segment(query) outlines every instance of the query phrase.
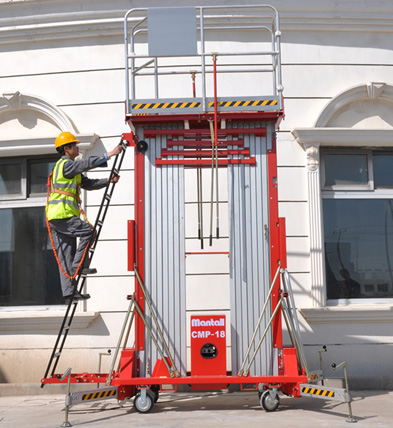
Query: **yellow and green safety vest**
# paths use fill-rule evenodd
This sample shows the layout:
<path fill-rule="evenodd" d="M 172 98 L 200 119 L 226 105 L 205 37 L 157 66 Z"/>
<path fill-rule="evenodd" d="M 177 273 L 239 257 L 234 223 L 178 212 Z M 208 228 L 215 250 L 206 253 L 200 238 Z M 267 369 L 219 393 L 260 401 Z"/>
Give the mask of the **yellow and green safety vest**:
<path fill-rule="evenodd" d="M 56 164 L 52 172 L 51 189 L 50 195 L 47 207 L 47 214 L 48 220 L 69 218 L 75 216 L 79 217 L 81 212 L 79 207 L 80 203 L 80 188 L 82 179 L 81 174 L 78 174 L 71 179 L 69 179 L 64 177 L 64 164 L 69 160 L 61 158 Z"/>

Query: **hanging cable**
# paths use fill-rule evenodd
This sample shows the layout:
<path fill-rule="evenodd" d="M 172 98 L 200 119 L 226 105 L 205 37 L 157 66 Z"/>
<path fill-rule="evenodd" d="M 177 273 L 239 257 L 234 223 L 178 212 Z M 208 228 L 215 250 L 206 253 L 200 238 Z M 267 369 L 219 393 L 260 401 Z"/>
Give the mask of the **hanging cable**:
<path fill-rule="evenodd" d="M 217 60 L 217 54 L 213 54 L 213 64 L 214 86 L 214 130 L 215 152 L 215 157 L 216 179 L 216 238 L 219 239 L 219 194 L 218 171 L 218 121 L 217 90 L 217 70 L 216 66 Z"/>
<path fill-rule="evenodd" d="M 211 173 L 211 189 L 210 210 L 210 229 L 209 242 L 209 246 L 212 246 L 212 242 L 213 236 L 212 237 L 213 223 L 213 213 L 214 183 L 214 160 L 215 156 L 214 155 L 215 151 L 214 134 L 214 125 L 212 120 L 209 120 L 210 131 L 211 135 L 212 147 L 212 152 Z"/>
<path fill-rule="evenodd" d="M 198 221 L 198 239 L 201 243 L 201 249 L 203 249 L 203 203 L 202 170 L 199 166 L 196 170 L 197 176 L 197 199 Z M 195 79 L 197 71 L 190 71 L 191 76 L 192 80 L 193 98 L 196 98 L 196 84 Z"/>

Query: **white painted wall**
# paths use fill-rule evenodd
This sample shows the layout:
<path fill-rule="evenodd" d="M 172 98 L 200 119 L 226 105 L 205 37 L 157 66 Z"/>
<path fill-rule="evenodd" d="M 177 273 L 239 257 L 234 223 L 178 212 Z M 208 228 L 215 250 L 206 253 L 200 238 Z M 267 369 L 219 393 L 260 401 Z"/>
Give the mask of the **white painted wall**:
<path fill-rule="evenodd" d="M 278 135 L 279 214 L 287 218 L 288 267 L 291 275 L 298 308 L 312 308 L 309 213 L 305 149 L 295 141 L 290 131 L 294 128 L 312 127 L 327 103 L 339 93 L 353 86 L 370 81 L 391 82 L 393 5 L 386 1 L 353 1 L 271 0 L 281 14 L 283 79 L 286 115 Z M 19 91 L 41 97 L 58 106 L 70 119 L 80 134 L 97 134 L 100 138 L 86 155 L 97 154 L 116 146 L 122 133 L 129 129 L 124 123 L 124 88 L 122 18 L 128 7 L 162 6 L 163 1 L 143 0 L 129 2 L 125 0 L 80 2 L 51 0 L 0 1 L 0 93 Z M 114 347 L 127 303 L 125 296 L 133 291 L 133 276 L 126 268 L 126 220 L 133 218 L 133 154 L 130 148 L 126 155 L 124 167 L 93 263 L 100 272 L 88 281 L 88 290 L 92 297 L 80 311 L 92 319 L 90 325 L 73 331 L 67 341 L 67 349 L 59 364 L 59 372 L 71 365 L 74 371 L 94 371 L 98 362 L 98 352 Z M 382 380 L 393 368 L 389 355 L 392 349 L 391 331 L 392 317 L 364 322 L 358 307 L 345 309 L 360 316 L 354 321 L 338 313 L 320 320 L 323 307 L 307 320 L 300 316 L 307 355 L 311 366 L 318 366 L 318 348 L 327 344 L 326 364 L 327 374 L 333 376 L 329 362 L 349 361 L 349 374 L 360 386 L 391 387 L 393 380 Z M 38 314 L 29 311 L 17 316 L 21 325 L 15 327 L 15 314 L 0 311 L 2 326 L 0 380 L 8 382 L 39 382 L 54 342 L 62 311 L 49 310 L 52 315 L 58 313 L 59 318 L 44 325 L 27 321 Z M 208 310 L 229 311 L 228 260 L 226 256 L 190 256 L 186 258 L 187 284 L 187 307 L 189 311 Z M 14 120 L 0 123 L 0 140 L 15 138 L 15 132 L 24 137 L 56 137 L 57 128 L 39 119 L 35 128 L 27 129 Z M 186 174 L 186 211 L 189 219 L 186 224 L 186 251 L 194 251 L 200 247 L 196 239 L 195 178 Z M 225 176 L 220 176 L 220 198 L 222 202 L 222 239 L 216 242 L 213 251 L 226 251 L 228 247 Z M 258 4 L 258 1 L 193 1 L 167 0 L 165 6 L 192 5 Z M 85 196 L 88 217 L 93 220 L 100 202 L 100 192 L 90 193 Z M 238 93 L 251 93 L 253 81 L 248 78 Z M 97 170 L 89 174 L 94 177 L 106 175 L 109 170 Z M 364 310 L 375 315 L 379 309 L 375 306 Z M 208 207 L 205 207 L 205 228 L 208 224 Z M 385 363 L 375 365 L 375 354 Z M 203 200 L 211 197 L 208 188 Z M 209 300 L 202 297 L 209 292 Z"/>

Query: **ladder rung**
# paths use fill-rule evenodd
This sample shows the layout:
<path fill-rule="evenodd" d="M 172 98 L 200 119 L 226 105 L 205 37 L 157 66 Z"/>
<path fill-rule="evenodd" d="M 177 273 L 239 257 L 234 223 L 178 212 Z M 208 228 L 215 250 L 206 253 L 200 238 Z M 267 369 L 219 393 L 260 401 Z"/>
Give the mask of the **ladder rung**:
<path fill-rule="evenodd" d="M 98 220 L 97 223 L 97 225 L 102 226 L 103 224 L 103 220 Z"/>
<path fill-rule="evenodd" d="M 60 357 L 61 353 L 60 351 L 58 353 L 57 351 L 54 355 L 54 358 L 56 358 Z"/>
<path fill-rule="evenodd" d="M 105 197 L 106 200 L 110 201 L 111 199 L 111 195 L 110 194 L 106 194 Z"/>

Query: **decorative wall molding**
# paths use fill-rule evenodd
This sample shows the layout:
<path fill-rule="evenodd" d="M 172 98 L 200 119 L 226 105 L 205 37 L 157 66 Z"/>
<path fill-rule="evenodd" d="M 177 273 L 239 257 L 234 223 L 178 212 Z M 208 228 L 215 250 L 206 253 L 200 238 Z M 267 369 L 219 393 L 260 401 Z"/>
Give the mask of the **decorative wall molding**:
<path fill-rule="evenodd" d="M 10 111 L 17 113 L 23 110 L 30 110 L 34 112 L 45 116 L 50 122 L 55 124 L 59 128 L 59 132 L 68 131 L 73 133 L 81 141 L 80 148 L 81 152 L 87 151 L 92 148 L 95 143 L 100 138 L 95 134 L 79 134 L 77 129 L 63 111 L 55 105 L 45 99 L 32 95 L 23 94 L 18 91 L 10 93 L 4 93 L 0 100 L 0 115 Z M 22 139 L 0 140 L 0 157 L 27 156 L 32 155 L 55 154 L 54 141 L 57 135 L 49 137 Z"/>
<path fill-rule="evenodd" d="M 64 310 L 49 310 L 45 311 L 0 311 L 0 332 L 27 331 L 31 332 L 35 330 L 58 330 L 64 317 Z M 77 312 L 74 317 L 72 327 L 76 329 L 83 329 L 88 327 L 94 319 L 95 319 L 99 316 L 99 312 Z"/>
<path fill-rule="evenodd" d="M 302 145 L 313 145 L 317 147 L 325 146 L 336 147 L 391 147 L 393 139 L 393 129 L 365 129 L 343 128 L 316 128 L 296 128 L 291 131 L 297 142 Z"/>
<path fill-rule="evenodd" d="M 310 235 L 309 233 L 310 247 L 311 277 L 311 296 L 313 307 L 320 307 L 325 306 L 326 302 L 325 287 L 324 288 L 325 274 L 323 255 L 323 235 L 321 190 L 320 181 L 320 171 L 319 164 L 320 160 L 319 145 L 316 143 L 303 145 L 306 150 L 307 164 L 308 200 L 313 202 L 308 204 L 309 208 Z"/>
<path fill-rule="evenodd" d="M 315 124 L 315 128 L 327 127 L 329 122 L 336 113 L 340 111 L 343 107 L 360 100 L 371 99 L 380 99 L 393 103 L 393 86 L 382 82 L 367 82 L 367 83 L 355 86 L 346 90 L 335 97 L 329 102 L 319 116 Z"/>
<path fill-rule="evenodd" d="M 298 310 L 309 324 L 323 324 L 364 323 L 393 323 L 393 308 L 391 304 L 376 304 L 372 305 L 331 306 L 320 308 L 303 308 Z"/>
<path fill-rule="evenodd" d="M 123 36 L 123 18 L 127 10 L 135 8 L 157 7 L 162 6 L 159 1 L 133 0 L 112 0 L 108 9 L 108 2 L 98 0 L 85 3 L 83 8 L 80 7 L 80 1 L 74 0 L 61 1 L 53 0 L 49 2 L 44 0 L 29 1 L 15 1 L 0 3 L 0 44 L 17 43 L 23 42 L 32 43 L 39 41 L 67 40 L 108 36 Z M 346 32 L 362 32 L 393 33 L 393 9 L 384 1 L 373 1 L 371 7 L 365 3 L 360 7 L 355 3 L 342 1 L 339 6 L 323 3 L 319 4 L 311 0 L 303 0 L 296 2 L 288 0 L 280 2 L 279 10 L 281 21 L 281 30 L 306 32 L 313 31 Z M 195 6 L 195 2 L 191 0 L 172 0 L 168 6 Z M 213 3 L 218 6 L 230 6 L 226 0 L 217 0 Z M 201 0 L 197 5 L 204 6 L 211 5 L 211 0 Z M 18 13 L 16 8 L 23 9 L 23 13 Z"/>
<path fill-rule="evenodd" d="M 61 109 L 52 103 L 44 99 L 37 96 L 27 94 L 23 94 L 18 91 L 11 93 L 3 93 L 2 97 L 0 97 L 0 115 L 7 111 L 30 110 L 40 113 L 56 124 L 60 131 L 69 131 L 74 134 L 78 133 L 77 129 Z"/>
<path fill-rule="evenodd" d="M 56 154 L 57 153 L 54 146 L 56 135 L 52 137 L 24 139 L 10 140 L 0 140 L 0 158 L 8 157 Z M 82 142 L 79 144 L 80 152 L 83 153 L 91 149 L 95 143 L 99 140 L 99 136 L 95 134 L 79 134 L 75 133 L 76 137 Z"/>

